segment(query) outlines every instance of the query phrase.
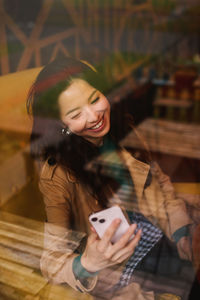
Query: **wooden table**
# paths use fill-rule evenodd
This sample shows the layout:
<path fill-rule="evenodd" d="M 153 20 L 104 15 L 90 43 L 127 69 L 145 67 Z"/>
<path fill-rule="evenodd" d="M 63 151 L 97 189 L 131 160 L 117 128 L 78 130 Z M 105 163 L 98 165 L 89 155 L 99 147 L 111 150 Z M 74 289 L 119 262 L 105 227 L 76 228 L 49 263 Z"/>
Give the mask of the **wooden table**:
<path fill-rule="evenodd" d="M 157 152 L 179 156 L 191 158 L 200 159 L 200 125 L 194 124 L 190 124 L 178 123 L 173 121 L 169 121 L 165 120 L 148 118 L 143 121 L 136 129 L 138 133 L 142 138 L 146 145 L 150 151 Z M 132 131 L 122 140 L 121 145 L 128 148 L 135 148 L 144 149 L 145 147 L 144 143 L 138 138 L 136 134 Z"/>
<path fill-rule="evenodd" d="M 94 298 L 87 294 L 81 294 L 67 285 L 55 285 L 48 283 L 46 279 L 42 275 L 40 271 L 40 259 L 43 248 L 43 237 L 44 239 L 43 230 L 44 224 L 41 222 L 5 212 L 0 210 L 0 299 L 37 300 L 58 300 L 62 299 L 73 300 L 91 300 Z"/>

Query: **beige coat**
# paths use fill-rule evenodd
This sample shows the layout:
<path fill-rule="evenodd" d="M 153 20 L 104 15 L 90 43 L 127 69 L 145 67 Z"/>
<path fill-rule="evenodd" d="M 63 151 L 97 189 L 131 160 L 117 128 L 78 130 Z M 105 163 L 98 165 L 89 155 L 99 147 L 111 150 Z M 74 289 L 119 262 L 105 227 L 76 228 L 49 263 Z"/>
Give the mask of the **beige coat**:
<path fill-rule="evenodd" d="M 103 295 L 103 291 L 114 285 L 119 279 L 124 264 L 120 264 L 108 269 L 102 270 L 99 275 L 91 279 L 86 282 L 82 282 L 74 276 L 72 269 L 72 264 L 74 259 L 78 254 L 74 252 L 77 247 L 85 244 L 80 242 L 82 238 L 90 233 L 90 226 L 88 221 L 88 217 L 92 212 L 100 210 L 101 208 L 97 201 L 92 197 L 82 184 L 79 183 L 70 173 L 66 172 L 58 165 L 50 166 L 46 161 L 41 169 L 40 182 L 39 186 L 44 198 L 48 221 L 45 225 L 45 248 L 41 260 L 41 269 L 44 275 L 52 282 L 57 284 L 66 283 L 70 285 L 77 290 L 85 292 L 91 292 L 96 295 Z M 160 227 L 169 239 L 173 240 L 172 235 L 175 231 L 181 227 L 192 223 L 187 213 L 185 204 L 183 200 L 175 198 L 174 191 L 168 176 L 164 175 L 157 164 L 148 165 L 132 157 L 126 150 L 120 152 L 121 158 L 128 167 L 133 180 L 137 197 L 137 202 L 132 209 L 141 213 L 154 224 Z M 150 185 L 143 189 L 150 169 L 151 167 L 152 179 Z M 153 293 L 145 293 L 140 299 L 153 299 Z M 140 289 L 136 283 L 133 283 L 134 289 L 137 294 Z M 115 298 L 120 300 L 119 296 Z"/>

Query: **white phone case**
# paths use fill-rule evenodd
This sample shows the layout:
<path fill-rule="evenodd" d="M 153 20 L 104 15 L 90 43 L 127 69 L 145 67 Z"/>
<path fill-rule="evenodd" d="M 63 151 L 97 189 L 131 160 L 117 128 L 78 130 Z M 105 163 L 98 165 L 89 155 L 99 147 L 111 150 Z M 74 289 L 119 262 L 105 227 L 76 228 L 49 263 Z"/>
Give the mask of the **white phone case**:
<path fill-rule="evenodd" d="M 89 216 L 89 220 L 92 225 L 95 229 L 100 238 L 102 238 L 106 230 L 111 224 L 113 220 L 117 218 L 121 219 L 121 222 L 117 230 L 113 236 L 111 240 L 112 244 L 119 240 L 122 235 L 126 232 L 130 225 L 129 225 L 127 220 L 119 206 L 114 206 L 96 213 L 94 213 Z"/>

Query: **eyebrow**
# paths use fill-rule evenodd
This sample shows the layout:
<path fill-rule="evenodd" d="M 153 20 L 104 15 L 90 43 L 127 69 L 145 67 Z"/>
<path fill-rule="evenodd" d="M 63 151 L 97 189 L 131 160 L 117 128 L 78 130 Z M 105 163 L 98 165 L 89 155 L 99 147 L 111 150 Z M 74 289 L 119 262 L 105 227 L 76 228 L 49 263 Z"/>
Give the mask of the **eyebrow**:
<path fill-rule="evenodd" d="M 79 107 L 77 107 L 67 112 L 66 115 L 67 115 L 81 108 Z M 97 91 L 98 90 L 94 90 L 90 95 L 88 99 L 88 103 L 90 100 Z"/>

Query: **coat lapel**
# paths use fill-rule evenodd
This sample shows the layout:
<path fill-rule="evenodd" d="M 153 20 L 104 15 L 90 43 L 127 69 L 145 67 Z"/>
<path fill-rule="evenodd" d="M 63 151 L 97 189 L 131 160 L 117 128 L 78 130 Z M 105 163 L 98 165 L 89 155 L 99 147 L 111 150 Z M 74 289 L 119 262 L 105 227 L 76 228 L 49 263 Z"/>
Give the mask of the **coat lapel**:
<path fill-rule="evenodd" d="M 143 195 L 144 186 L 149 172 L 150 167 L 149 165 L 135 159 L 127 150 L 123 149 L 120 154 L 125 163 L 129 170 L 133 181 L 136 193 L 136 195 L 138 199 L 138 201 L 140 201 Z"/>

